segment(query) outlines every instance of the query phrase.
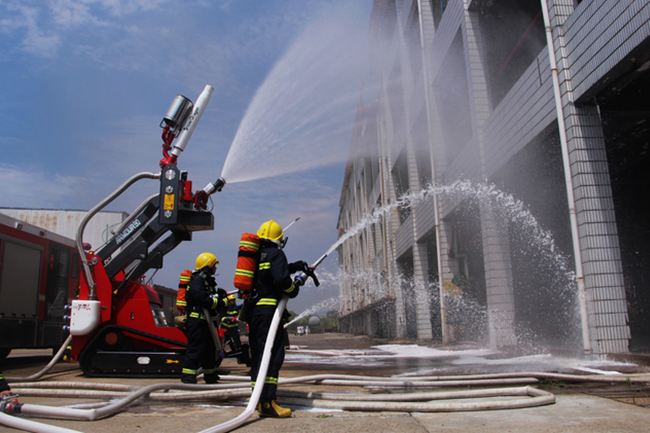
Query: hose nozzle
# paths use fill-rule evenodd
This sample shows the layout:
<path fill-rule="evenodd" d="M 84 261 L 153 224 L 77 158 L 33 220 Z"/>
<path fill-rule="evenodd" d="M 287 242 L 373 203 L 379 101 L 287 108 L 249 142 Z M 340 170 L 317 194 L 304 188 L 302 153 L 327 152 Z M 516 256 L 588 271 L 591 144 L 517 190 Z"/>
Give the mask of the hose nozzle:
<path fill-rule="evenodd" d="M 223 177 L 219 177 L 215 183 L 209 183 L 203 190 L 204 193 L 208 196 L 214 193 L 215 192 L 220 192 L 226 183 L 225 179 Z"/>
<path fill-rule="evenodd" d="M 196 206 L 201 209 L 206 209 L 207 203 L 209 196 L 216 192 L 220 192 L 226 183 L 225 179 L 223 177 L 219 177 L 215 183 L 210 183 L 202 190 L 197 192 L 194 201 Z"/>
<path fill-rule="evenodd" d="M 215 183 L 214 187 L 216 191 L 221 192 L 221 191 L 223 187 L 226 183 L 226 181 L 223 177 L 219 177 L 217 181 Z"/>

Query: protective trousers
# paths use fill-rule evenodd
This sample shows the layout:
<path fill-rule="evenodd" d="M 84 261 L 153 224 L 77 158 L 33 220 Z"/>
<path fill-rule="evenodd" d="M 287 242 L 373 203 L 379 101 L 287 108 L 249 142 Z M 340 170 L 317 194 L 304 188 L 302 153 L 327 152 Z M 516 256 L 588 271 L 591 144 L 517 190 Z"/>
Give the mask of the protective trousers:
<path fill-rule="evenodd" d="M 259 371 L 268 333 L 276 307 L 268 305 L 256 305 L 253 309 L 249 325 L 249 341 L 251 352 L 251 383 L 254 388 L 257 380 L 264 380 L 264 387 L 260 399 L 260 403 L 269 402 L 277 399 L 276 395 L 279 372 L 285 357 L 285 342 L 289 340 L 286 331 L 282 325 L 279 326 L 274 340 L 266 378 L 257 378 Z"/>
<path fill-rule="evenodd" d="M 239 334 L 238 325 L 234 327 L 226 328 L 226 336 L 231 339 L 230 346 L 233 351 L 238 350 L 241 348 L 241 339 Z"/>
<path fill-rule="evenodd" d="M 219 378 L 217 373 L 216 348 L 206 320 L 197 318 L 188 318 L 187 325 L 187 329 L 188 345 L 183 365 L 181 380 L 187 383 L 196 383 L 196 375 L 199 367 L 203 367 L 204 378 L 207 383 L 216 383 Z"/>

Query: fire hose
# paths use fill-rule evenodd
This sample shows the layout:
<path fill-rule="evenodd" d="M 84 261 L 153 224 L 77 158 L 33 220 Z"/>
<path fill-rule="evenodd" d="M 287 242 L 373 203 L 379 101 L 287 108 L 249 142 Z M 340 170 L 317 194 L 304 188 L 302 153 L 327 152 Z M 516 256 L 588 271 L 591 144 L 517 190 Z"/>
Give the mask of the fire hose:
<path fill-rule="evenodd" d="M 550 393 L 527 386 L 516 388 L 428 393 L 370 395 L 358 395 L 280 390 L 279 394 L 286 403 L 304 406 L 313 406 L 345 410 L 418 411 L 441 412 L 500 409 L 538 406 L 554 403 L 555 397 Z M 254 413 L 264 385 L 264 380 L 256 380 L 253 390 L 248 389 L 248 378 L 232 378 L 224 379 L 242 382 L 233 384 L 205 385 L 170 383 L 160 383 L 133 390 L 129 387 L 112 385 L 102 391 L 109 392 L 128 392 L 129 394 L 119 400 L 96 409 L 84 409 L 51 407 L 29 404 L 10 403 L 5 398 L 0 406 L 0 424 L 29 431 L 53 433 L 70 433 L 76 431 L 20 419 L 9 415 L 17 414 L 64 417 L 86 420 L 97 420 L 119 412 L 142 397 L 152 398 L 155 391 L 174 389 L 192 391 L 194 395 L 181 395 L 174 393 L 162 398 L 176 399 L 200 397 L 193 392 L 203 393 L 202 397 L 208 396 L 226 399 L 251 396 L 243 413 L 229 421 L 202 431 L 201 433 L 228 432 L 242 425 Z M 553 378 L 559 380 L 575 380 L 588 381 L 594 379 L 581 376 L 546 373 L 515 373 L 509 374 L 467 376 L 462 378 L 437 376 L 413 378 L 409 380 L 398 378 L 359 377 L 346 375 L 319 375 L 279 380 L 280 384 L 305 383 L 336 385 L 412 389 L 420 387 L 465 386 L 487 386 L 537 383 L 537 378 Z M 438 403 L 431 400 L 462 398 L 481 398 L 496 396 L 528 396 L 532 398 L 500 401 L 480 402 Z M 283 295 L 273 316 L 266 341 L 273 341 L 289 298 Z M 313 265 L 295 277 L 294 284 L 302 285 L 310 275 L 316 281 L 314 270 L 327 257 L 326 253 Z M 273 344 L 265 344 L 258 377 L 266 377 Z M 648 382 L 648 378 L 633 378 L 629 376 L 604 377 L 601 381 L 614 382 Z M 210 329 L 218 349 L 222 347 L 213 325 Z M 93 396 L 86 391 L 85 397 Z M 61 349 L 55 358 L 60 357 Z M 61 390 L 56 394 L 61 397 Z"/>

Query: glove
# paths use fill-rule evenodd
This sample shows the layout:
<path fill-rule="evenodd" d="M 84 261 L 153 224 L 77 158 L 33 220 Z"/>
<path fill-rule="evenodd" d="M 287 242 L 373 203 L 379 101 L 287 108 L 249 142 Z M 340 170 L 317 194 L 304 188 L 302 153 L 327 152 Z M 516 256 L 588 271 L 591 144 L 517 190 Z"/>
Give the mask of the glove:
<path fill-rule="evenodd" d="M 304 268 L 310 266 L 304 261 L 295 261 L 297 262 L 290 263 L 289 266 L 289 273 L 293 274 L 294 273 L 298 271 L 306 269 Z"/>
<path fill-rule="evenodd" d="M 220 299 L 222 299 L 227 298 L 228 294 L 223 288 L 217 288 L 217 294 Z"/>

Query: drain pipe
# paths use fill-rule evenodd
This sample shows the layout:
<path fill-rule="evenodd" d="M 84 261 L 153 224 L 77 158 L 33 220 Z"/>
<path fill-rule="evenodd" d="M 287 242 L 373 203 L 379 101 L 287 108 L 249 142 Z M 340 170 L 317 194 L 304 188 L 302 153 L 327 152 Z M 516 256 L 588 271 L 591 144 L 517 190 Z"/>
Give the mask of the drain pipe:
<path fill-rule="evenodd" d="M 573 184 L 571 173 L 570 161 L 568 147 L 560 87 L 551 26 L 549 16 L 548 0 L 540 0 L 546 33 L 547 45 L 552 78 L 555 104 L 562 154 L 568 203 L 575 263 L 582 331 L 583 347 L 585 355 L 591 355 L 592 352 L 589 331 L 587 301 L 582 263 L 582 256 L 581 252 Z"/>

